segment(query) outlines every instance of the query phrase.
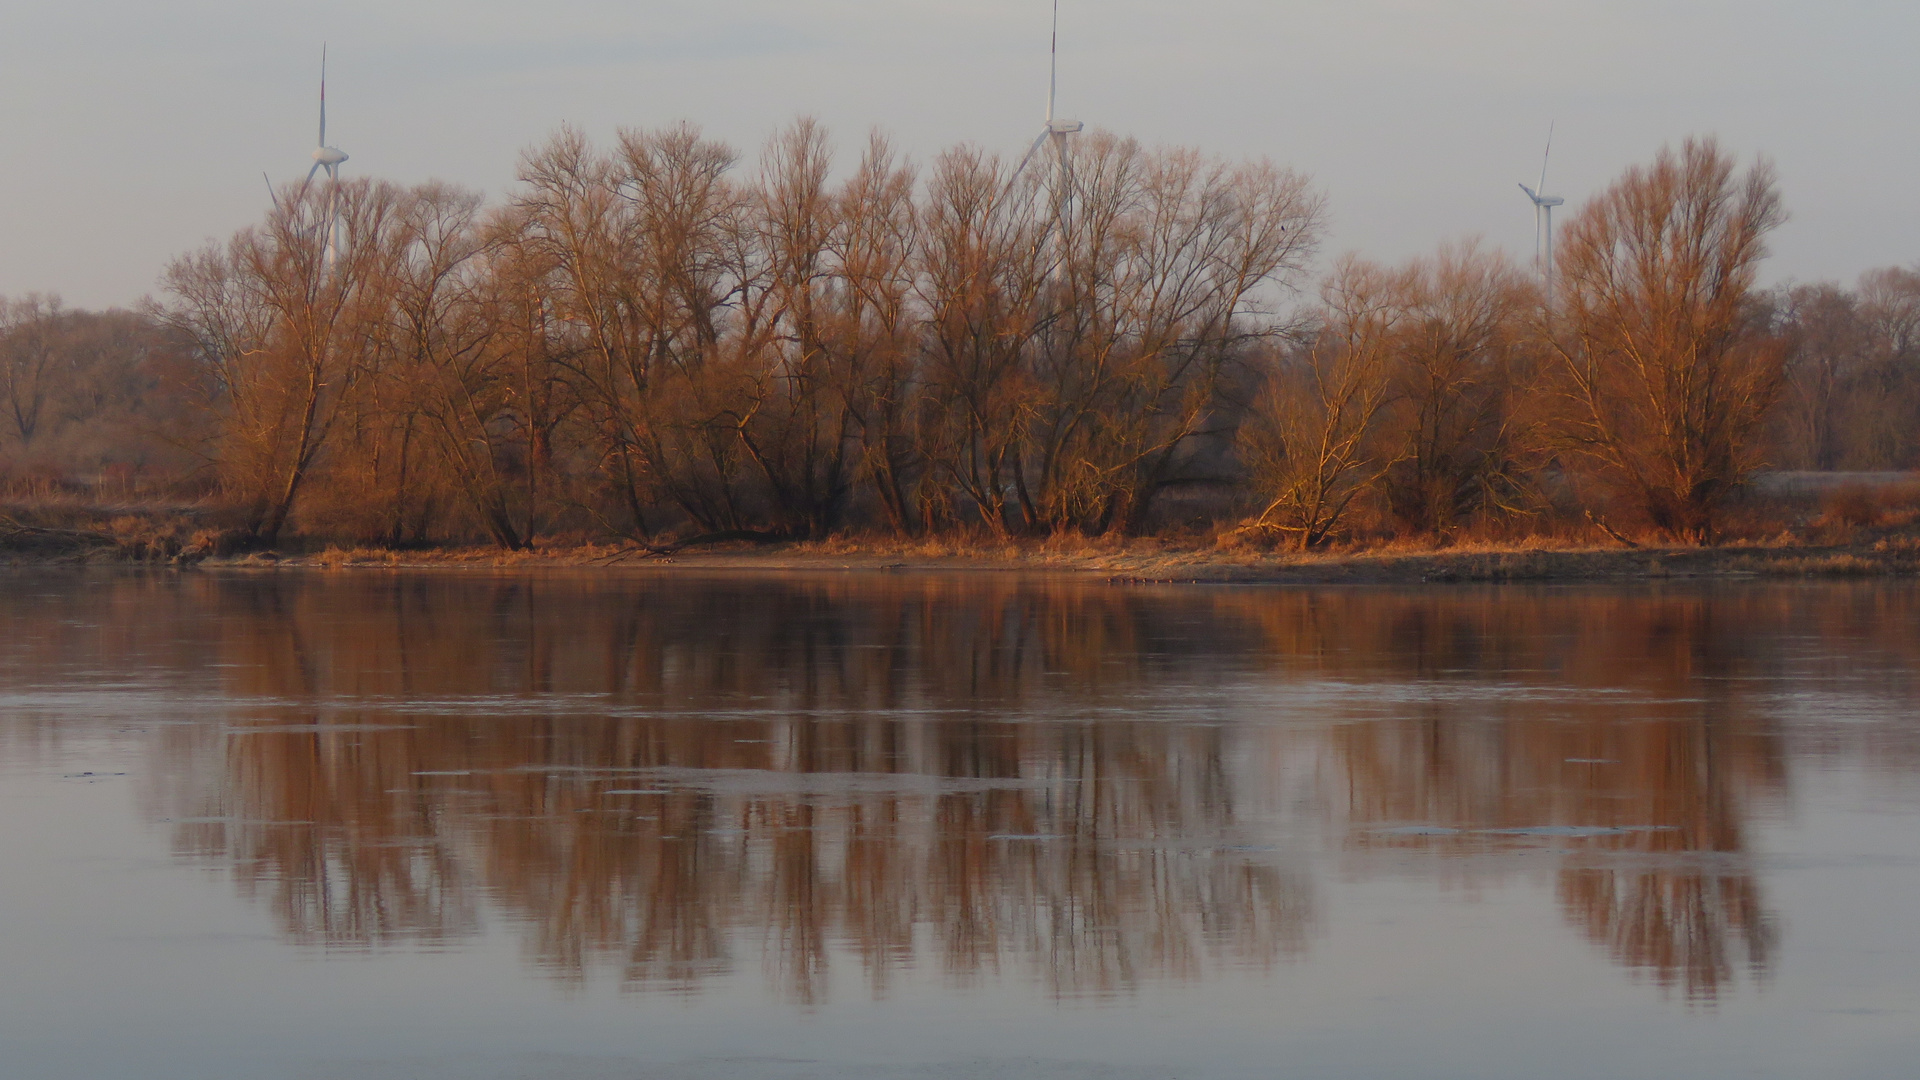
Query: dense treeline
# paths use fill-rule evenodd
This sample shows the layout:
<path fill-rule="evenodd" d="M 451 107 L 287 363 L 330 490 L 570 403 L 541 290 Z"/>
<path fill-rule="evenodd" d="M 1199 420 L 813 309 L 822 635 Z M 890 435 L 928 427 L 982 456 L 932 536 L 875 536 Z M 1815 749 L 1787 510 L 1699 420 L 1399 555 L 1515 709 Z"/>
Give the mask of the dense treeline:
<path fill-rule="evenodd" d="M 369 179 L 283 192 L 266 220 L 169 265 L 162 298 L 141 313 L 69 313 L 38 299 L 8 306 L 0 332 L 5 462 L 15 477 L 151 475 L 217 493 L 247 541 L 273 545 L 291 528 L 344 541 L 402 544 L 482 536 L 510 548 L 555 535 L 819 537 L 850 529 L 1019 535 L 1137 533 L 1205 520 L 1304 548 L 1350 537 L 1591 527 L 1710 542 L 1756 468 L 1899 469 L 1915 464 L 1920 272 L 1874 271 L 1853 291 L 1829 284 L 1760 291 L 1754 277 L 1782 208 L 1766 165 L 1743 170 L 1712 141 L 1693 141 L 1625 174 L 1566 225 L 1551 296 L 1534 272 L 1469 242 L 1396 267 L 1348 256 L 1311 282 L 1324 222 L 1324 198 L 1298 173 L 1095 134 L 1069 143 L 1064 164 L 1024 169 L 963 146 L 916 170 L 876 135 L 853 161 L 837 163 L 825 132 L 803 120 L 773 138 L 755 167 L 688 126 L 625 133 L 608 147 L 566 130 L 523 156 L 519 184 L 501 206 L 440 183 L 408 188 Z"/>
<path fill-rule="evenodd" d="M 756 175 L 738 178 L 734 152 L 685 127 L 627 135 L 605 150 L 568 131 L 526 156 L 515 198 L 491 212 L 466 192 L 361 181 L 286 202 L 264 224 L 172 265 L 160 318 L 187 338 L 220 392 L 210 409 L 209 454 L 258 539 L 272 543 L 312 484 L 334 520 L 390 542 L 429 536 L 456 514 L 513 548 L 571 510 L 634 537 L 683 524 L 702 531 L 820 537 L 856 521 L 882 521 L 903 533 L 975 523 L 1000 533 L 1144 527 L 1159 494 L 1219 440 L 1218 407 L 1239 363 L 1274 332 L 1260 305 L 1301 273 L 1320 230 L 1320 201 L 1301 177 L 1263 165 L 1234 165 L 1109 138 L 1091 138 L 1076 153 L 1074 213 L 1059 217 L 1049 185 L 967 148 L 941 155 L 922 182 L 876 138 L 847 178 L 834 181 L 825 134 L 804 121 L 773 140 Z M 331 207 L 347 240 L 337 253 L 322 240 Z"/>

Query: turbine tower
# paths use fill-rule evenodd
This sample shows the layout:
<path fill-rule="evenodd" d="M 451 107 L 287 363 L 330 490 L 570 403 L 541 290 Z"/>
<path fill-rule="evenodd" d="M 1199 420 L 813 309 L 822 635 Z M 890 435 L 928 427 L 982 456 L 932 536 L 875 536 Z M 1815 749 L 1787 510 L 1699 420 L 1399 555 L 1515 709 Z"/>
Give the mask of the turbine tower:
<path fill-rule="evenodd" d="M 1085 125 L 1078 120 L 1056 119 L 1058 18 L 1059 0 L 1053 0 L 1049 80 L 1045 125 L 1014 172 L 1012 180 L 1018 180 L 1042 145 L 1051 142 L 1054 159 L 1055 174 L 1053 187 L 1054 211 L 1049 231 L 1062 229 L 1068 195 L 1069 165 L 1066 143 L 1067 136 L 1083 131 Z"/>
<path fill-rule="evenodd" d="M 337 199 L 339 179 L 339 166 L 348 160 L 348 155 L 339 149 L 328 145 L 326 135 L 326 47 L 323 43 L 319 106 L 318 145 L 312 154 L 313 164 L 303 183 L 300 194 L 303 198 L 316 173 L 325 170 L 329 184 L 326 218 L 326 261 L 330 266 L 338 257 L 338 240 Z"/>
<path fill-rule="evenodd" d="M 1553 280 L 1553 247 L 1552 214 L 1553 209 L 1564 204 L 1565 200 L 1561 197 L 1545 195 L 1545 180 L 1550 156 L 1554 125 L 1550 123 L 1550 127 L 1538 189 L 1520 183 L 1520 187 L 1533 203 L 1536 211 L 1536 258 L 1540 263 L 1549 302 L 1551 299 Z"/>

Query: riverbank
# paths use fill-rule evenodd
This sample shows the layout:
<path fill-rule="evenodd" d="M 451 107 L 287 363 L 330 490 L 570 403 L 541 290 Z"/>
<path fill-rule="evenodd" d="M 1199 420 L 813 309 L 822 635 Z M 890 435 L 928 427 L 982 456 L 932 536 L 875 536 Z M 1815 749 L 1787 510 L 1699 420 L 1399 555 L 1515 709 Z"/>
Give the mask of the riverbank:
<path fill-rule="evenodd" d="M 331 550 L 302 556 L 255 556 L 207 561 L 209 566 L 347 569 L 354 567 L 514 568 L 559 567 L 654 568 L 661 572 L 720 571 L 1052 572 L 1102 576 L 1118 582 L 1181 582 L 1307 584 L 1403 584 L 1461 582 L 1633 581 L 1701 578 L 1883 577 L 1920 574 L 1920 542 L 1813 546 L 1603 549 L 1508 548 L 1339 551 L 1313 554 L 1227 551 L 1178 542 L 1134 541 L 1107 549 L 1049 549 L 1047 545 L 955 546 L 948 550 L 825 543 L 705 550 L 654 556 L 633 549 L 588 547 L 513 553 L 473 550 L 414 552 Z"/>
<path fill-rule="evenodd" d="M 470 548 L 421 551 L 330 549 L 308 554 L 257 554 L 201 560 L 198 566 L 254 570 L 382 568 L 486 569 L 593 568 L 689 572 L 863 571 L 868 572 L 1041 572 L 1099 576 L 1118 582 L 1325 584 L 1405 584 L 1463 582 L 1619 582 L 1684 579 L 1920 576 L 1920 540 L 1883 540 L 1844 545 L 1609 548 L 1486 548 L 1358 550 L 1313 553 L 1225 551 L 1195 543 L 1147 540 L 1074 548 L 1045 545 L 880 545 L 837 542 L 727 547 L 656 555 L 637 548 L 588 545 L 517 552 Z"/>
<path fill-rule="evenodd" d="M 1806 578 L 1920 576 L 1920 527 L 1855 528 L 1842 542 L 1818 542 L 1786 535 L 1772 542 L 1711 547 L 1609 545 L 1605 547 L 1546 541 L 1335 549 L 1303 554 L 1205 538 L 1056 539 L 1009 542 L 949 539 L 838 538 L 818 542 L 762 543 L 739 541 L 675 548 L 650 548 L 628 543 L 553 544 L 519 552 L 479 546 L 409 549 L 319 547 L 315 550 L 241 553 L 223 551 L 219 535 L 189 532 L 163 519 L 124 516 L 94 524 L 34 524 L 0 517 L 0 566 L 138 565 L 240 570 L 384 568 L 475 569 L 597 568 L 669 572 L 881 571 L 898 572 L 1044 572 L 1102 576 L 1115 581 L 1310 584 L 1402 584 L 1464 582 L 1622 582 L 1679 579 Z"/>

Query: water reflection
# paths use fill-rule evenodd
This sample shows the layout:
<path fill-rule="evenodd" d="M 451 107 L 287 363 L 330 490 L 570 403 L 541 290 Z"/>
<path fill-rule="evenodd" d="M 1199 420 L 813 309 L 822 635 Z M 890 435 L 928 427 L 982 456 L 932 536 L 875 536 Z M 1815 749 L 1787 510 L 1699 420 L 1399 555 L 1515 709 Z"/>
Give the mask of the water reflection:
<path fill-rule="evenodd" d="M 1763 975 L 1778 932 L 1761 895 L 1748 839 L 1756 802 L 1777 802 L 1787 777 L 1780 717 L 1767 700 L 1784 677 L 1777 622 L 1769 634 L 1769 607 L 1737 594 L 1517 604 L 1495 601 L 1409 606 L 1355 623 L 1378 627 L 1381 654 L 1401 658 L 1402 677 L 1421 688 L 1395 718 L 1339 726 L 1331 732 L 1347 772 L 1354 843 L 1465 855 L 1549 843 L 1562 850 L 1556 891 L 1566 917 L 1617 960 L 1696 1000 L 1711 999 L 1741 968 Z M 1459 699 L 1458 683 L 1498 677 L 1536 690 L 1493 700 Z"/>
<path fill-rule="evenodd" d="M 793 998 L 811 1002 L 824 991 L 832 946 L 850 946 L 876 994 L 905 966 L 936 963 L 961 983 L 1010 966 L 1032 966 L 1061 994 L 1113 993 L 1152 977 L 1195 977 L 1210 963 L 1268 963 L 1303 946 L 1312 900 L 1304 873 L 1251 850 L 1227 774 L 1227 730 L 1130 716 L 1144 692 L 1178 714 L 1187 704 L 1144 684 L 1188 659 L 1163 650 L 1146 663 L 1153 611 L 1096 593 L 979 584 L 881 589 L 762 581 L 689 587 L 648 582 L 618 596 L 564 583 L 519 580 L 476 586 L 406 578 L 380 585 L 213 579 L 213 605 L 231 614 L 214 643 L 233 697 L 252 706 L 220 731 L 174 730 L 176 758 L 223 756 L 223 781 L 200 789 L 175 837 L 180 851 L 228 860 L 300 941 L 358 948 L 407 937 L 441 942 L 475 929 L 482 896 L 526 924 L 540 962 L 567 974 L 611 958 L 632 983 L 686 987 L 759 955 Z"/>
<path fill-rule="evenodd" d="M 1359 872 L 1473 883 L 1550 872 L 1565 919 L 1617 962 L 1702 1003 L 1769 963 L 1779 937 L 1751 846 L 1756 817 L 1784 803 L 1795 746 L 1830 752 L 1845 739 L 1805 722 L 1851 700 L 1865 709 L 1911 700 L 1920 601 L 1884 588 L 1652 592 L 1145 589 L 1015 578 L 207 576 L 114 579 L 7 601 L 7 680 L 119 667 L 165 672 L 170 691 L 207 703 L 203 721 L 157 728 L 151 798 L 181 854 L 219 861 L 299 942 L 331 949 L 456 945 L 505 916 L 544 968 L 569 979 L 612 968 L 631 986 L 696 990 L 708 977 L 757 965 L 794 1001 L 819 1002 L 848 965 L 876 996 L 908 969 L 938 970 L 957 985 L 1027 971 L 1061 995 L 1125 994 L 1150 979 L 1197 979 L 1225 967 L 1271 965 L 1303 952 L 1319 919 L 1314 878 L 1329 856 Z"/>

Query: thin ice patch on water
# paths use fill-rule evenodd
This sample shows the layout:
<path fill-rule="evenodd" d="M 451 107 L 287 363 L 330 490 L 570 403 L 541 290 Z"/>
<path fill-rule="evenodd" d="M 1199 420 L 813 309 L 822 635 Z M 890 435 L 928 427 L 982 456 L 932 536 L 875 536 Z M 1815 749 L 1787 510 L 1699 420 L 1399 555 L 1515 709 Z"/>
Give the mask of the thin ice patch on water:
<path fill-rule="evenodd" d="M 1616 836 L 1640 833 L 1678 831 L 1676 826 L 1535 826 L 1482 830 L 1478 831 L 1487 835 L 1569 838 Z"/>
<path fill-rule="evenodd" d="M 1375 835 L 1416 837 L 1489 836 L 1506 836 L 1576 838 L 1615 836 L 1639 833 L 1676 831 L 1676 826 L 1595 826 L 1555 825 L 1475 829 L 1432 825 L 1405 825 L 1376 828 L 1369 831 Z"/>
<path fill-rule="evenodd" d="M 219 734 L 230 735 L 311 734 L 351 733 L 417 730 L 420 724 L 324 723 L 277 724 L 268 720 L 255 724 L 236 724 L 223 726 L 217 730 Z"/>
<path fill-rule="evenodd" d="M 1694 874 L 1720 877 L 1753 874 L 1756 861 L 1749 852 L 1698 851 L 1649 852 L 1600 848 L 1586 848 L 1569 854 L 1563 865 L 1570 869 L 1587 869 L 1644 873 Z"/>
<path fill-rule="evenodd" d="M 308 724 L 279 724 L 272 721 L 261 721 L 257 723 L 224 724 L 217 729 L 218 734 L 327 734 L 331 732 L 409 732 L 420 729 L 420 724 L 363 724 L 355 723 L 331 724 L 324 721 Z"/>
<path fill-rule="evenodd" d="M 219 825 L 239 827 L 276 827 L 313 826 L 315 822 L 308 820 L 280 820 L 260 819 L 220 816 L 205 816 L 201 817 L 164 817 L 157 819 L 157 823 L 177 825 Z"/>
<path fill-rule="evenodd" d="M 535 717 L 557 719 L 673 720 L 713 722 L 764 722 L 770 720 L 812 720 L 857 717 L 883 717 L 891 719 L 958 719 L 970 714 L 969 709 L 950 707 L 941 708 L 885 707 L 861 708 L 799 706 L 769 698 L 767 704 L 720 709 L 708 704 L 680 707 L 623 703 L 608 694 L 530 694 L 523 696 L 482 695 L 423 698 L 392 695 L 331 694 L 305 700 L 227 697 L 219 700 L 228 706 L 239 700 L 250 706 L 314 705 L 318 702 L 334 709 L 381 712 L 411 718 Z"/>
<path fill-rule="evenodd" d="M 1100 841 L 1101 847 L 1118 852 L 1149 852 L 1173 855 L 1247 854 L 1270 854 L 1283 850 L 1279 845 L 1271 844 L 1224 841 L 1217 838 L 1194 837 L 1189 839 L 1173 838 L 1119 838 Z"/>
<path fill-rule="evenodd" d="M 666 767 L 630 771 L 626 775 L 678 788 L 698 788 L 720 795 L 745 796 L 838 796 L 900 794 L 926 796 L 1008 790 L 1045 790 L 1076 781 L 1069 778 L 989 777 L 951 777 L 920 773 L 841 772 L 798 772 L 746 769 L 703 769 Z"/>

